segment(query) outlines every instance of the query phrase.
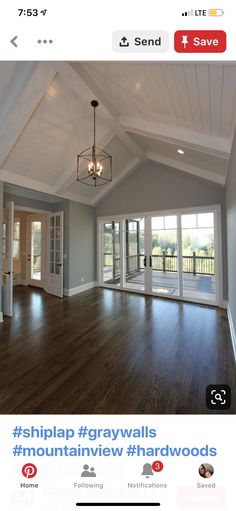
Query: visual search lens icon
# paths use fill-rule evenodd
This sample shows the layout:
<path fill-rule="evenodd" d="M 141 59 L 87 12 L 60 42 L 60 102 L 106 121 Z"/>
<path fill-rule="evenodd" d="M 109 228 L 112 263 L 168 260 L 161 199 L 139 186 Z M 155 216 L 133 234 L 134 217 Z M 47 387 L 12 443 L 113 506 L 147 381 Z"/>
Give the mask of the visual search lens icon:
<path fill-rule="evenodd" d="M 212 409 L 219 410 L 229 409 L 231 405 L 231 389 L 229 385 L 220 385 L 216 384 L 218 385 L 209 385 L 206 389 L 206 404 L 208 408 L 208 409 Z"/>

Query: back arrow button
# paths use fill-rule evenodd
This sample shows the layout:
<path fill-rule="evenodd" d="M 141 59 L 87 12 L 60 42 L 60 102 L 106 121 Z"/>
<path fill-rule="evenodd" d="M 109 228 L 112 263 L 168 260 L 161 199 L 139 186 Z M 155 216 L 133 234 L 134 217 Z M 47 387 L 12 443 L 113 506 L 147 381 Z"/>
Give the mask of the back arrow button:
<path fill-rule="evenodd" d="M 16 39 L 19 37 L 17 36 L 16 36 L 12 38 L 10 42 L 13 46 L 18 47 L 17 43 L 16 45 Z"/>

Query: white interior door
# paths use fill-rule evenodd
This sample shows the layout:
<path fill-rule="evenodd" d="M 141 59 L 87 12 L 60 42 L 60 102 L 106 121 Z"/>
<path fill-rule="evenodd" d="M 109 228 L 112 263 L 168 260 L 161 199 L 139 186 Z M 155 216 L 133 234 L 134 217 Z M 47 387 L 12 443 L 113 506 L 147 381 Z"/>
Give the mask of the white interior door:
<path fill-rule="evenodd" d="M 48 255 L 47 260 L 47 281 L 45 286 L 45 290 L 49 293 L 63 298 L 63 212 L 59 212 L 48 215 L 48 247 L 47 251 Z"/>
<path fill-rule="evenodd" d="M 3 233 L 3 266 L 2 270 L 3 276 L 2 294 L 3 302 L 3 314 L 11 317 L 13 313 L 13 236 L 14 214 L 14 203 L 10 202 L 4 210 Z"/>

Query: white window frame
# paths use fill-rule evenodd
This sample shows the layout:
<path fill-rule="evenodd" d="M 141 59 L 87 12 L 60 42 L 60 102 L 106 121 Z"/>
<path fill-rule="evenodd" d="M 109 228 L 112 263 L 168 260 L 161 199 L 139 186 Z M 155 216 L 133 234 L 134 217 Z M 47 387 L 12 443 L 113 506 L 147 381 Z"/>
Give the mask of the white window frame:
<path fill-rule="evenodd" d="M 119 215 L 111 215 L 97 218 L 97 263 L 98 285 L 101 287 L 127 291 L 142 294 L 148 294 L 165 298 L 179 300 L 186 302 L 193 302 L 224 307 L 223 292 L 223 273 L 222 240 L 222 228 L 221 205 L 218 205 L 184 208 L 172 210 L 161 210 L 142 213 L 138 212 Z M 190 298 L 183 296 L 183 291 L 181 283 L 179 281 L 179 296 L 167 296 L 149 291 L 142 291 L 134 289 L 126 288 L 124 284 L 124 269 L 121 273 L 121 281 L 119 286 L 103 283 L 102 261 L 102 228 L 104 222 L 118 221 L 123 223 L 127 218 L 138 217 L 146 219 L 152 216 L 158 216 L 177 215 L 177 231 L 179 251 L 178 256 L 178 261 L 179 279 L 182 280 L 180 277 L 182 268 L 182 241 L 181 237 L 182 233 L 180 226 L 181 220 L 181 214 L 207 213 L 208 212 L 214 212 L 214 230 L 215 252 L 215 301 L 209 301 L 204 299 Z M 124 251 L 124 237 L 121 235 L 121 252 Z M 123 268 L 123 263 L 121 266 L 121 271 Z M 124 228 L 122 228 L 122 232 L 124 232 Z"/>

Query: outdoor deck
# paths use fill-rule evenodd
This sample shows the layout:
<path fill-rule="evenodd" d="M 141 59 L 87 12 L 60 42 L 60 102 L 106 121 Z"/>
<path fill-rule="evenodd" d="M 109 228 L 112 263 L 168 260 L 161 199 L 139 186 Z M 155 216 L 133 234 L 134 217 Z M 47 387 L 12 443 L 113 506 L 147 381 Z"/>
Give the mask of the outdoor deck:
<path fill-rule="evenodd" d="M 187 298 L 203 299 L 211 301 L 214 301 L 215 297 L 215 276 L 202 275 L 184 274 L 183 284 L 184 292 L 184 296 Z M 167 296 L 176 296 L 178 293 L 178 278 L 176 273 L 170 272 L 153 271 L 153 292 Z M 144 291 L 144 269 L 134 274 L 127 277 L 126 282 L 126 287 L 129 289 Z M 113 280 L 112 275 L 112 268 L 104 268 L 103 274 L 104 276 L 104 283 L 120 286 L 120 278 Z"/>

